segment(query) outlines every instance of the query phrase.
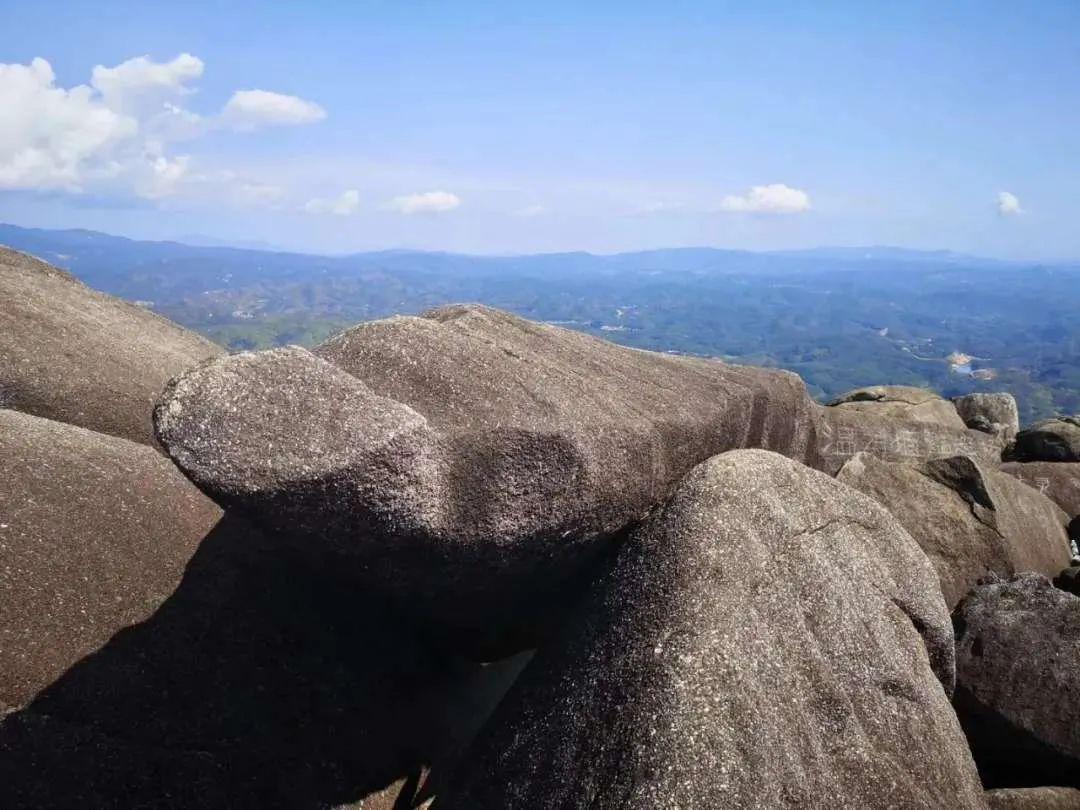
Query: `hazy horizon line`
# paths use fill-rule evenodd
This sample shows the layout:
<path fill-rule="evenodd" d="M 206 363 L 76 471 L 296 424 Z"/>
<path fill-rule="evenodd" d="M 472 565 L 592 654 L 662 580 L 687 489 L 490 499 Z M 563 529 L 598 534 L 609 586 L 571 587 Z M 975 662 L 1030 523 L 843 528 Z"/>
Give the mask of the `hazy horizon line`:
<path fill-rule="evenodd" d="M 703 244 L 687 245 L 665 245 L 631 250 L 604 252 L 576 249 L 529 252 L 466 252 L 441 249 L 394 246 L 361 250 L 328 252 L 282 246 L 257 240 L 233 239 L 200 234 L 185 234 L 169 238 L 148 238 L 82 227 L 54 228 L 22 225 L 9 222 L 0 222 L 0 227 L 48 233 L 87 233 L 134 242 L 152 244 L 175 244 L 196 249 L 224 249 L 253 252 L 290 254 L 331 258 L 340 258 L 389 253 L 409 253 L 423 255 L 441 255 L 485 259 L 504 259 L 568 255 L 582 255 L 600 258 L 609 258 L 659 252 L 692 251 L 699 250 L 752 255 L 787 256 L 828 252 L 891 251 L 929 257 L 937 255 L 948 258 L 977 260 L 990 263 L 1047 265 L 1078 264 L 1080 259 L 1069 257 L 1046 259 L 1022 258 L 1006 258 L 964 252 L 945 247 L 933 248 L 910 247 L 896 244 L 848 245 L 837 244 L 809 245 L 795 248 L 755 249 Z M 868 256 L 835 257 L 840 260 L 891 258 Z"/>

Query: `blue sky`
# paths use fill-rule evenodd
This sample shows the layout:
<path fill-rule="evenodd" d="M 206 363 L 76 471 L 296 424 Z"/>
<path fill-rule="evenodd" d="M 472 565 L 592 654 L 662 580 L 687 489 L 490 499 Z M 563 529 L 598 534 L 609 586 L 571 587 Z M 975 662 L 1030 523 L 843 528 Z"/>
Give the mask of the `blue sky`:
<path fill-rule="evenodd" d="M 954 249 L 998 257 L 1080 257 L 1080 2 L 739 3 L 383 2 L 266 4 L 0 3 L 0 220 L 40 227 L 87 227 L 145 238 L 208 237 L 328 252 L 401 247 L 492 253 L 586 250 L 604 252 L 688 244 L 763 249 L 862 244 Z"/>

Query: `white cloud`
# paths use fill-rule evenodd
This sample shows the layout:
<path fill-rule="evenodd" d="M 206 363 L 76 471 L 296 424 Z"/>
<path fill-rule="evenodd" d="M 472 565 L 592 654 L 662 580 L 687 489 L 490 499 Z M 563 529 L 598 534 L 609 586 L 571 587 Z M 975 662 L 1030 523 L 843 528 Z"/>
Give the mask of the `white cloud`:
<path fill-rule="evenodd" d="M 172 196 L 176 193 L 177 187 L 190 176 L 191 161 L 190 156 L 178 156 L 171 159 L 163 155 L 159 155 L 147 162 L 148 171 L 142 172 L 136 182 L 136 190 L 139 196 L 149 199 L 161 199 Z"/>
<path fill-rule="evenodd" d="M 323 120 L 326 116 L 325 110 L 317 104 L 298 97 L 261 90 L 245 90 L 235 92 L 222 110 L 221 119 L 228 126 L 243 130 L 251 130 L 263 126 L 308 124 Z"/>
<path fill-rule="evenodd" d="M 190 54 L 184 53 L 166 63 L 157 63 L 144 56 L 133 58 L 111 68 L 100 65 L 93 68 L 90 85 L 98 92 L 103 103 L 112 110 L 134 114 L 148 110 L 159 110 L 167 100 L 175 99 L 194 92 L 187 84 L 201 77 L 204 70 L 204 62 Z"/>
<path fill-rule="evenodd" d="M 1017 196 L 1007 191 L 1000 191 L 997 196 L 997 208 L 1000 215 L 1007 216 L 1017 216 L 1025 213 Z"/>
<path fill-rule="evenodd" d="M 218 115 L 203 116 L 182 105 L 196 90 L 190 85 L 204 74 L 204 62 L 189 54 L 183 54 L 160 64 L 143 55 L 110 67 L 94 66 L 89 84 L 65 88 L 56 86 L 54 71 L 46 60 L 37 57 L 29 65 L 0 63 L 0 108 L 4 123 L 0 127 L 0 189 L 61 190 L 73 193 L 96 192 L 114 196 L 134 196 L 152 200 L 184 195 L 231 201 L 236 204 L 267 204 L 282 198 L 284 190 L 228 170 L 199 168 L 193 156 L 169 154 L 172 143 L 200 138 L 214 128 L 252 130 L 264 125 L 310 123 L 326 116 L 321 107 L 303 99 L 264 91 L 238 91 Z"/>
<path fill-rule="evenodd" d="M 355 214 L 359 210 L 360 196 L 356 189 L 345 190 L 340 196 L 333 198 L 315 198 L 308 201 L 303 207 L 306 212 L 316 214 L 331 214 L 341 216 L 349 216 Z"/>
<path fill-rule="evenodd" d="M 146 119 L 143 123 L 144 131 L 161 141 L 173 142 L 192 139 L 205 135 L 211 125 L 211 121 L 196 113 L 169 102 L 164 102 L 161 107 L 160 111 Z"/>
<path fill-rule="evenodd" d="M 459 207 L 462 201 L 457 195 L 444 191 L 431 191 L 421 193 L 399 196 L 390 201 L 386 207 L 407 215 L 429 213 L 438 213 L 450 211 Z"/>
<path fill-rule="evenodd" d="M 720 204 L 720 210 L 727 212 L 741 212 L 775 214 L 787 214 L 804 212 L 810 210 L 811 206 L 809 195 L 804 191 L 778 183 L 751 187 L 744 195 L 729 195 L 724 197 Z"/>
<path fill-rule="evenodd" d="M 80 190 L 94 160 L 136 137 L 139 127 L 138 122 L 105 106 L 90 87 L 82 85 L 66 90 L 55 86 L 55 77 L 49 62 L 37 57 L 28 65 L 0 63 L 0 108 L 3 112 L 4 123 L 0 130 L 0 188 L 19 189 L 55 189 Z"/>

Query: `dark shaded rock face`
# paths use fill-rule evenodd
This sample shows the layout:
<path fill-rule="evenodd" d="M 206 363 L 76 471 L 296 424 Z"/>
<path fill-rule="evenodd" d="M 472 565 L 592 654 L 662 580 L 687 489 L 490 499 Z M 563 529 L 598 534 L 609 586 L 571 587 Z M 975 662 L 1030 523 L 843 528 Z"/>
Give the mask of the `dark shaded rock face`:
<path fill-rule="evenodd" d="M 238 516 L 225 516 L 163 456 L 148 446 L 11 410 L 0 410 L 0 808 L 104 807 L 149 808 L 325 807 L 357 800 L 397 780 L 417 791 L 423 766 L 430 766 L 436 784 L 462 751 L 522 666 L 521 660 L 481 666 L 441 649 L 384 603 L 339 577 L 334 565 L 272 544 Z"/>
<path fill-rule="evenodd" d="M 77 661 L 103 646 L 115 632 L 148 618 L 173 591 L 200 542 L 221 517 L 221 509 L 184 478 L 168 460 L 145 445 L 11 410 L 0 409 L 0 714 L 27 702 Z"/>
<path fill-rule="evenodd" d="M 796 375 L 626 349 L 573 331 L 533 323 L 484 307 L 463 306 L 362 324 L 310 352 L 295 348 L 223 358 L 193 370 L 171 384 L 156 412 L 158 436 L 178 465 L 215 500 L 244 511 L 263 526 L 311 548 L 331 548 L 352 558 L 355 573 L 400 595 L 414 609 L 489 651 L 522 645 L 502 638 L 508 627 L 543 623 L 567 601 L 559 595 L 613 547 L 612 540 L 649 511 L 695 463 L 731 447 L 762 446 L 813 461 L 817 410 Z"/>
<path fill-rule="evenodd" d="M 1073 565 L 1063 570 L 1054 578 L 1053 583 L 1056 587 L 1062 590 L 1075 595 L 1080 596 L 1080 566 Z"/>
<path fill-rule="evenodd" d="M 1041 421 L 1019 432 L 1009 454 L 1009 461 L 1019 461 L 1080 462 L 1080 416 L 1064 416 Z"/>
<path fill-rule="evenodd" d="M 960 417 L 969 428 L 996 435 L 1007 441 L 1013 439 L 1019 430 L 1019 415 L 1016 400 L 1011 394 L 1003 393 L 974 393 L 952 399 L 952 401 Z"/>
<path fill-rule="evenodd" d="M 986 795 L 990 810 L 1080 810 L 1080 790 L 1061 787 L 1038 787 L 1034 788 L 1005 788 L 988 791 Z"/>
<path fill-rule="evenodd" d="M 827 406 L 840 408 L 844 410 L 933 424 L 952 429 L 961 430 L 966 426 L 953 404 L 932 391 L 909 386 L 883 385 L 854 389 L 831 400 Z"/>
<path fill-rule="evenodd" d="M 1008 581 L 995 581 L 979 586 L 958 607 L 954 615 L 957 637 L 957 689 L 954 702 L 986 787 L 1058 785 L 1080 787 L 1080 682 L 1080 598 L 1053 587 L 1047 579 L 1037 574 L 1021 574 Z"/>
<path fill-rule="evenodd" d="M 1059 505 L 1071 519 L 1080 515 L 1080 463 L 1042 462 L 1006 462 L 1000 466 L 1003 471 L 1015 476 L 1029 485 L 1037 489 Z"/>
<path fill-rule="evenodd" d="M 155 444 L 150 413 L 168 379 L 201 361 L 224 351 L 205 339 L 145 309 L 92 290 L 67 273 L 24 254 L 0 246 L 0 405 L 147 444 Z"/>
<path fill-rule="evenodd" d="M 864 452 L 889 461 L 912 463 L 960 455 L 969 456 L 987 464 L 996 465 L 1000 462 L 1002 447 L 998 439 L 982 432 L 899 416 L 882 415 L 872 410 L 860 411 L 842 407 L 824 407 L 819 409 L 817 461 L 813 466 L 835 475 L 846 461 L 858 453 Z"/>
<path fill-rule="evenodd" d="M 396 782 L 418 790 L 426 764 L 444 770 L 455 760 L 515 676 L 520 664 L 475 665 L 434 647 L 379 600 L 271 544 L 241 520 L 227 515 L 203 542 L 174 594 L 147 621 L 117 633 L 100 651 L 80 661 L 28 705 L 0 721 L 0 808 L 108 807 L 127 808 L 324 808 L 353 803 Z"/>
<path fill-rule="evenodd" d="M 439 810 L 541 808 L 682 808 L 871 807 L 984 808 L 981 786 L 946 693 L 953 669 L 951 628 L 934 571 L 912 539 L 881 506 L 830 477 L 770 452 L 737 450 L 709 460 L 688 475 L 665 506 L 630 537 L 611 572 L 560 639 L 540 651 L 485 728 L 451 787 L 435 804 Z"/>
<path fill-rule="evenodd" d="M 1055 504 L 1037 491 L 997 469 L 962 456 L 913 464 L 887 462 L 865 453 L 850 459 L 838 473 L 838 479 L 873 497 L 896 517 L 928 556 L 939 575 L 946 603 L 953 608 L 982 577 L 991 572 L 1007 576 L 1020 571 L 1037 571 L 1052 577 L 1069 563 L 1071 551 L 1064 527 L 1065 516 Z"/>

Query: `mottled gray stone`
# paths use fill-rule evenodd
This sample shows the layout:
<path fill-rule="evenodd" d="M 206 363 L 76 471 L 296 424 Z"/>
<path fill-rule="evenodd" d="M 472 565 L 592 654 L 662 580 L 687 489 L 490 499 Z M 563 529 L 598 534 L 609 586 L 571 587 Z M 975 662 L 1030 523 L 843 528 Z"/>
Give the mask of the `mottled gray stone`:
<path fill-rule="evenodd" d="M 262 526 L 350 556 L 357 574 L 390 590 L 449 631 L 507 650 L 498 641 L 506 628 L 545 623 L 565 605 L 562 595 L 625 530 L 665 497 L 685 472 L 702 459 L 732 447 L 761 446 L 814 461 L 818 412 L 796 374 L 634 350 L 483 307 L 459 306 L 359 325 L 319 347 L 314 355 L 296 347 L 218 359 L 189 372 L 171 384 L 156 412 L 158 436 L 181 468 L 214 499 L 244 511 Z"/>
<path fill-rule="evenodd" d="M 256 353 L 240 353 L 206 363 L 170 382 L 154 415 L 158 436 L 177 465 L 199 486 L 222 504 L 246 509 L 257 521 L 300 533 L 312 531 L 347 548 L 359 546 L 379 555 L 386 544 L 365 534 L 370 528 L 403 538 L 436 533 L 442 520 L 438 438 L 425 418 L 407 406 L 374 394 L 363 382 L 296 346 Z"/>
<path fill-rule="evenodd" d="M 988 791 L 986 795 L 990 810 L 1080 810 L 1080 790 L 1062 787 L 1035 787 L 1031 788 L 1005 788 Z"/>
<path fill-rule="evenodd" d="M 916 387 L 893 385 L 882 385 L 853 389 L 831 400 L 827 406 L 846 410 L 898 418 L 914 422 L 930 423 L 953 429 L 963 429 L 965 425 L 953 404 L 933 391 Z"/>
<path fill-rule="evenodd" d="M 1080 598 L 1053 587 L 1043 575 L 1024 572 L 1007 581 L 994 580 L 977 587 L 957 608 L 954 618 L 957 636 L 957 689 L 955 704 L 986 787 L 1054 785 L 1080 787 L 1080 644 Z"/>
<path fill-rule="evenodd" d="M 946 694 L 952 679 L 953 633 L 934 571 L 914 541 L 881 506 L 835 479 L 773 453 L 746 449 L 723 454 L 694 468 L 666 504 L 630 536 L 615 565 L 559 639 L 542 648 L 496 711 L 449 789 L 436 803 L 438 810 L 664 808 L 984 808 L 976 771 Z"/>
<path fill-rule="evenodd" d="M 995 468 L 966 457 L 954 457 L 911 464 L 884 461 L 864 452 L 850 459 L 838 473 L 838 479 L 871 496 L 891 512 L 919 544 L 937 570 L 945 600 L 951 609 L 987 573 L 1009 575 L 1021 571 L 1037 571 L 1052 577 L 1069 563 L 1071 551 L 1064 527 L 1066 517 L 1055 504 L 1039 492 Z"/>
<path fill-rule="evenodd" d="M 12 410 L 0 411 L 0 714 L 22 705 L 80 659 L 103 646 L 118 630 L 146 619 L 173 591 L 201 540 L 221 518 L 221 510 L 178 472 L 166 458 L 145 445 Z"/>
<path fill-rule="evenodd" d="M 1007 462 L 1000 465 L 1003 471 L 1015 476 L 1029 485 L 1037 489 L 1056 503 L 1071 519 L 1080 515 L 1080 463 L 1031 461 L 1033 462 Z"/>
<path fill-rule="evenodd" d="M 968 427 L 1000 437 L 1004 441 L 1011 441 L 1019 430 L 1019 414 L 1016 401 L 1012 394 L 1000 392 L 998 393 L 974 393 L 954 398 L 952 401 L 960 417 Z"/>
<path fill-rule="evenodd" d="M 143 443 L 155 444 L 150 413 L 168 379 L 208 357 L 220 355 L 223 350 L 209 341 L 145 309 L 90 289 L 67 273 L 30 256 L 0 246 L 0 405 Z"/>
<path fill-rule="evenodd" d="M 1058 417 L 1041 421 L 1020 431 L 1017 435 L 1015 443 L 1010 449 L 1009 461 L 1017 461 L 1080 462 L 1080 415 Z"/>

